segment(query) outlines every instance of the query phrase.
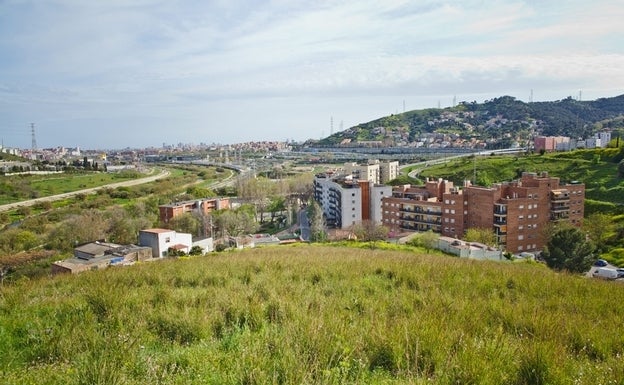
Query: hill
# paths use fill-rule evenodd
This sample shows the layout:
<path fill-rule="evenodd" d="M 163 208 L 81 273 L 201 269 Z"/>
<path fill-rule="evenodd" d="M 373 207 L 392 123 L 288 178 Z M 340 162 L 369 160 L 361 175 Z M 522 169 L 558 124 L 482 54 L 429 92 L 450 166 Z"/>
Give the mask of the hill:
<path fill-rule="evenodd" d="M 430 383 L 443 384 L 581 384 L 614 383 L 624 378 L 624 337 L 617 328 L 624 316 L 624 288 L 616 283 L 556 273 L 537 264 L 480 262 L 402 251 L 358 249 L 314 245 L 293 247 L 273 247 L 187 259 L 169 260 L 70 276 L 20 282 L 3 288 L 0 297 L 0 369 L 4 384 L 268 384 Z"/>
<path fill-rule="evenodd" d="M 619 129 L 624 128 L 624 94 L 616 97 L 598 99 L 594 101 L 578 101 L 570 97 L 557 101 L 525 103 L 510 96 L 504 96 L 480 103 L 474 102 L 462 102 L 453 107 L 415 110 L 388 116 L 355 126 L 334 134 L 315 143 L 316 146 L 333 146 L 346 143 L 352 144 L 364 141 L 378 141 L 390 146 L 407 145 L 416 141 L 425 133 L 451 134 L 468 139 L 474 138 L 487 142 L 489 148 L 504 148 L 509 147 L 518 140 L 527 140 L 534 135 L 559 136 L 567 136 L 575 138 L 587 138 L 596 131 L 604 128 Z"/>
<path fill-rule="evenodd" d="M 614 211 L 614 205 L 624 207 L 624 179 L 618 177 L 617 165 L 624 154 L 624 148 L 606 148 L 602 149 L 579 150 L 568 152 L 559 152 L 541 155 L 537 154 L 505 156 L 480 156 L 475 160 L 473 156 L 456 159 L 445 163 L 430 166 L 421 171 L 420 177 L 442 178 L 450 180 L 460 186 L 464 180 L 473 180 L 475 171 L 477 177 L 476 184 L 484 186 L 488 186 L 495 182 L 501 182 L 519 179 L 523 172 L 547 172 L 553 176 L 559 177 L 563 182 L 580 181 L 586 185 L 586 198 L 591 201 L 599 202 L 604 205 L 610 205 L 608 209 Z M 586 206 L 591 214 L 593 208 Z"/>

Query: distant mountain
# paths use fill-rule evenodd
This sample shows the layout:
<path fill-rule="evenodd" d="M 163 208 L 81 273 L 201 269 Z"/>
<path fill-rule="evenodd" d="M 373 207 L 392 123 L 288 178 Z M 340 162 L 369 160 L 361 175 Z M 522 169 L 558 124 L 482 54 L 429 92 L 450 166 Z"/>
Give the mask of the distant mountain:
<path fill-rule="evenodd" d="M 435 108 L 409 111 L 384 117 L 346 129 L 314 143 L 315 146 L 334 146 L 338 145 L 351 146 L 363 145 L 388 146 L 414 146 L 437 134 L 472 143 L 478 142 L 487 143 L 489 147 L 507 147 L 518 141 L 526 140 L 536 135 L 555 136 L 566 136 L 574 138 L 587 138 L 597 131 L 607 128 L 618 129 L 624 127 L 624 95 L 610 98 L 603 98 L 593 101 L 579 101 L 569 97 L 560 101 L 526 103 L 509 96 L 502 96 L 482 103 L 472 102 L 462 102 L 455 106 L 441 109 Z"/>

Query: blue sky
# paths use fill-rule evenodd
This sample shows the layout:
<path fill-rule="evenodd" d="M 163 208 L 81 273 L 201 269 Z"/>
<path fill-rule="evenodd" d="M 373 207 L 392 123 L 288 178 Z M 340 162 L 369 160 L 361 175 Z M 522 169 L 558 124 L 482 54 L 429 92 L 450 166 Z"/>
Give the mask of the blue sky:
<path fill-rule="evenodd" d="M 302 140 L 330 135 L 332 116 L 334 131 L 404 110 L 451 105 L 453 100 L 480 101 L 507 94 L 528 102 L 533 89 L 533 101 L 556 100 L 571 96 L 587 100 L 624 94 L 624 46 L 622 42 L 624 6 L 621 0 L 565 1 L 441 1 L 363 0 L 357 1 L 117 0 L 95 1 L 73 0 L 0 0 L 0 137 L 5 147 L 31 147 L 30 123 L 35 123 L 38 147 L 75 146 L 94 149 L 159 146 L 165 143 L 232 143 L 256 140 Z"/>

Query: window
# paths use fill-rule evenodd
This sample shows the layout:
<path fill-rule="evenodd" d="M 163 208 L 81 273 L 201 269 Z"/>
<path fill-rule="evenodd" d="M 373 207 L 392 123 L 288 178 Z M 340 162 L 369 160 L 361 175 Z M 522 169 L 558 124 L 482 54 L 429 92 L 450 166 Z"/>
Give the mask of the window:
<path fill-rule="evenodd" d="M 521 224 L 519 227 L 518 225 L 518 230 L 523 230 L 523 226 Z"/>
<path fill-rule="evenodd" d="M 524 238 L 524 236 L 522 235 L 518 235 L 518 240 L 523 240 Z"/>
<path fill-rule="evenodd" d="M 455 223 L 455 219 L 453 218 L 451 218 L 451 223 Z"/>
<path fill-rule="evenodd" d="M 455 214 L 455 210 L 453 209 L 451 209 L 450 212 L 451 214 Z"/>
<path fill-rule="evenodd" d="M 529 204 L 528 207 L 528 209 L 532 209 L 533 208 L 532 204 Z"/>
<path fill-rule="evenodd" d="M 524 205 L 519 205 L 519 209 L 524 209 Z"/>
<path fill-rule="evenodd" d="M 167 243 L 171 242 L 171 241 L 170 237 L 166 237 L 165 239 L 165 243 Z"/>
<path fill-rule="evenodd" d="M 455 200 L 451 200 L 451 204 L 454 205 L 455 205 L 456 201 L 455 203 Z"/>
<path fill-rule="evenodd" d="M 524 220 L 524 215 L 519 215 L 518 219 L 520 220 Z"/>
<path fill-rule="evenodd" d="M 450 202 L 447 198 L 445 201 L 445 204 L 449 204 Z"/>
<path fill-rule="evenodd" d="M 449 209 L 445 209 L 445 211 L 444 212 L 448 214 L 449 213 Z"/>

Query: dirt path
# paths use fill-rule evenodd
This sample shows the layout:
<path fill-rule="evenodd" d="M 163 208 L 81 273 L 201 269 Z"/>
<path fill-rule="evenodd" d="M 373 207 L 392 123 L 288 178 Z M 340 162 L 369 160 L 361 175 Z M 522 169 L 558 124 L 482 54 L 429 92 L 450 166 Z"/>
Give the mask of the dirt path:
<path fill-rule="evenodd" d="M 149 183 L 162 178 L 168 177 L 171 173 L 166 170 L 162 170 L 159 174 L 143 178 L 120 182 L 105 185 L 87 189 L 79 190 L 71 192 L 48 196 L 29 200 L 11 203 L 10 204 L 0 205 L 0 212 L 11 210 L 24 206 L 32 206 L 38 203 L 48 201 L 48 202 L 60 200 L 80 194 L 91 194 L 101 189 L 133 186 L 145 183 Z"/>

